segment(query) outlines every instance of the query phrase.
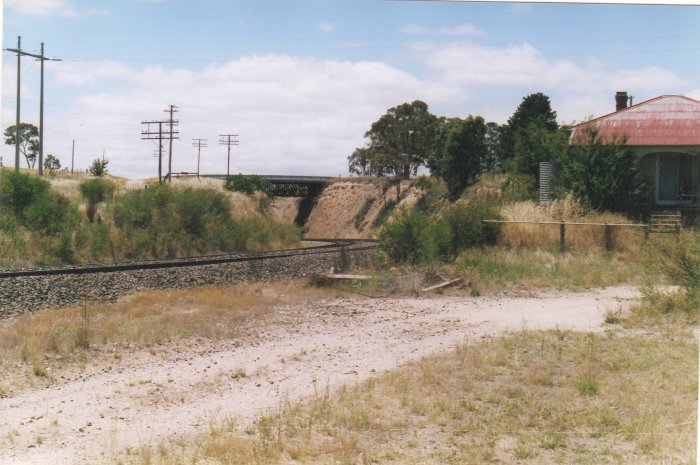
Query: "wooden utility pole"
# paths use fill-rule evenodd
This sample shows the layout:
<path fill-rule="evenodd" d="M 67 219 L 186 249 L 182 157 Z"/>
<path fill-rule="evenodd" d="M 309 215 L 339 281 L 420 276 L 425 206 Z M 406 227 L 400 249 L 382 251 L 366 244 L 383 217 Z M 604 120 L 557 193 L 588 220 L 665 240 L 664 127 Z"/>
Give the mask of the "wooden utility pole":
<path fill-rule="evenodd" d="M 228 149 L 227 160 L 227 177 L 230 176 L 230 159 L 231 147 L 234 146 L 239 145 L 238 136 L 237 134 L 226 134 L 224 135 L 220 135 L 219 145 L 226 145 Z"/>
<path fill-rule="evenodd" d="M 142 121 L 142 124 L 147 125 L 147 129 L 141 132 L 142 136 L 142 140 L 158 140 L 158 173 L 159 183 L 162 183 L 162 159 L 163 139 L 171 137 L 171 134 L 167 132 L 163 133 L 163 125 L 167 121 Z M 151 124 L 157 124 L 158 127 L 157 131 L 151 129 Z"/>
<path fill-rule="evenodd" d="M 173 113 L 178 111 L 176 106 L 171 104 L 168 109 L 164 110 L 164 111 L 169 113 L 170 117 L 167 121 L 169 125 L 169 135 L 170 133 L 169 142 L 169 152 L 168 175 L 168 182 L 171 182 L 172 178 L 172 147 L 173 135 L 178 133 L 173 131 L 173 126 L 178 124 L 178 121 L 173 120 Z"/>
<path fill-rule="evenodd" d="M 205 139 L 192 139 L 192 145 L 198 149 L 197 166 L 197 176 L 199 180 L 200 170 L 200 164 L 201 148 L 203 147 L 207 147 L 207 140 Z"/>
<path fill-rule="evenodd" d="M 21 100 L 20 96 L 21 88 L 20 83 L 21 75 L 20 71 L 21 63 L 20 59 L 22 54 L 21 47 L 21 36 L 18 36 L 17 41 L 17 49 L 7 49 L 5 50 L 17 53 L 17 79 L 16 102 L 16 121 L 15 144 L 15 172 L 19 172 L 20 160 L 19 156 L 20 152 L 20 104 Z"/>
<path fill-rule="evenodd" d="M 71 174 L 74 174 L 74 163 L 75 145 L 75 140 L 73 139 L 72 143 L 71 162 Z"/>
<path fill-rule="evenodd" d="M 17 49 L 5 49 L 17 53 L 17 98 L 16 121 L 16 139 L 15 162 L 15 170 L 19 172 L 19 155 L 20 133 L 20 57 L 24 55 L 36 58 L 41 61 L 40 84 L 40 111 L 39 134 L 39 147 L 38 170 L 38 175 L 43 177 L 43 150 L 44 146 L 43 139 L 43 119 L 44 97 L 44 61 L 62 61 L 59 59 L 51 59 L 44 56 L 44 42 L 41 43 L 41 52 L 39 55 L 21 51 L 21 36 L 18 36 L 18 44 Z"/>

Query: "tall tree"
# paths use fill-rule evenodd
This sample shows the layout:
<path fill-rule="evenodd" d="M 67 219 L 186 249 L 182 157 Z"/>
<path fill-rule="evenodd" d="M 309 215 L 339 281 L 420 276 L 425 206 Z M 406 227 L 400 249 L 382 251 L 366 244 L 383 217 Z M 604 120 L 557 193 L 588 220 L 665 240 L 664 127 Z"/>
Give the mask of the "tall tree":
<path fill-rule="evenodd" d="M 421 101 L 417 100 L 411 103 L 405 103 L 389 109 L 380 119 L 373 123 L 370 129 L 364 134 L 369 144 L 365 147 L 357 149 L 348 158 L 350 172 L 358 174 L 368 174 L 393 177 L 397 185 L 397 203 L 400 198 L 400 181 L 416 174 L 419 167 L 425 163 L 431 149 L 437 118 L 428 111 L 428 105 Z"/>
<path fill-rule="evenodd" d="M 61 164 L 59 159 L 52 154 L 48 154 L 44 160 L 44 168 L 52 174 L 56 174 L 54 173 L 61 168 Z"/>
<path fill-rule="evenodd" d="M 542 93 L 535 93 L 526 96 L 505 125 L 502 128 L 499 151 L 502 159 L 507 160 L 513 158 L 515 154 L 516 139 L 522 135 L 523 131 L 527 131 L 533 125 L 543 129 L 549 132 L 555 132 L 558 128 L 558 124 L 556 120 L 556 112 L 552 110 L 549 97 Z"/>
<path fill-rule="evenodd" d="M 488 148 L 486 144 L 487 125 L 481 116 L 470 116 L 466 119 L 454 118 L 446 119 L 439 126 L 436 133 L 433 151 L 428 161 L 428 165 L 432 173 L 445 181 L 451 197 L 455 199 L 459 197 L 466 187 L 476 181 L 488 156 Z"/>
<path fill-rule="evenodd" d="M 526 128 L 533 123 L 549 131 L 555 131 L 559 128 L 556 118 L 556 112 L 552 110 L 549 97 L 542 93 L 535 93 L 526 96 L 508 121 L 508 125 L 511 130 L 517 130 L 522 128 Z"/>
<path fill-rule="evenodd" d="M 503 162 L 499 148 L 503 130 L 503 127 L 494 122 L 487 122 L 486 126 L 485 143 L 487 152 L 486 157 L 482 159 L 482 171 L 489 171 L 502 166 Z"/>
<path fill-rule="evenodd" d="M 535 181 L 535 187 L 539 186 L 538 178 L 539 174 L 539 163 L 545 161 L 556 162 L 566 149 L 568 144 L 568 134 L 564 131 L 550 131 L 545 127 L 533 122 L 529 126 L 519 129 L 516 134 L 513 152 L 513 157 L 509 162 L 509 169 L 513 174 L 531 176 Z"/>
<path fill-rule="evenodd" d="M 19 151 L 25 158 L 28 168 L 33 168 L 36 162 L 36 159 L 39 148 L 39 132 L 37 127 L 29 123 L 19 123 Z M 4 133 L 5 139 L 5 144 L 10 145 L 15 145 L 16 141 L 16 125 L 12 125 L 7 128 Z"/>
<path fill-rule="evenodd" d="M 590 127 L 569 145 L 558 162 L 558 190 L 571 193 L 576 197 L 587 203 L 593 208 L 603 210 L 636 213 L 635 208 L 645 202 L 646 182 L 641 169 L 641 157 L 637 156 L 625 146 L 625 140 L 601 141 L 595 128 Z"/>

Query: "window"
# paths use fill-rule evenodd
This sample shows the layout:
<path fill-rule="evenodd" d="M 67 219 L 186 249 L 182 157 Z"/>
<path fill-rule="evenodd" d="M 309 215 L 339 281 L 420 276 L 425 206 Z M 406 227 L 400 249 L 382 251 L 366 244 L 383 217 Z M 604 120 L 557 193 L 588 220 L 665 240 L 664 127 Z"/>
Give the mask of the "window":
<path fill-rule="evenodd" d="M 656 199 L 657 203 L 663 205 L 676 205 L 697 203 L 698 199 L 698 158 L 688 154 L 670 153 L 657 154 Z"/>

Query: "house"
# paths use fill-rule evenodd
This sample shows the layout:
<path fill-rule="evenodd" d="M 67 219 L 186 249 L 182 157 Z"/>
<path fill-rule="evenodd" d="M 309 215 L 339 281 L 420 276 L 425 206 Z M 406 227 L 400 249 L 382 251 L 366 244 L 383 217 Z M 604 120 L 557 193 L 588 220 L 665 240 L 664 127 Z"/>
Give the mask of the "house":
<path fill-rule="evenodd" d="M 648 197 L 649 203 L 657 208 L 697 210 L 700 190 L 700 101 L 677 95 L 664 95 L 627 107 L 627 102 L 631 99 L 626 92 L 616 92 L 616 111 L 572 127 L 570 143 L 577 143 L 586 130 L 594 126 L 601 141 L 612 141 L 625 140 L 626 145 L 642 158 L 642 169 L 651 188 Z"/>

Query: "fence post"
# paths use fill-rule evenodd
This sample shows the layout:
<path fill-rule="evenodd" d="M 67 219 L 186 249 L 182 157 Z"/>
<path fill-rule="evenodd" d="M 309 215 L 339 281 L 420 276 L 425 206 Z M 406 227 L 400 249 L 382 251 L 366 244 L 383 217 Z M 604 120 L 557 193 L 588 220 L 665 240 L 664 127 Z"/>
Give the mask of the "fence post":
<path fill-rule="evenodd" d="M 561 221 L 560 225 L 559 236 L 559 249 L 561 253 L 565 250 L 565 225 L 564 221 Z"/>
<path fill-rule="evenodd" d="M 649 238 L 650 228 L 649 229 L 649 224 L 646 224 L 644 227 L 644 242 L 647 243 Z"/>
<path fill-rule="evenodd" d="M 611 226 L 607 223 L 605 223 L 604 226 L 604 232 L 605 250 L 608 251 L 612 250 Z"/>

